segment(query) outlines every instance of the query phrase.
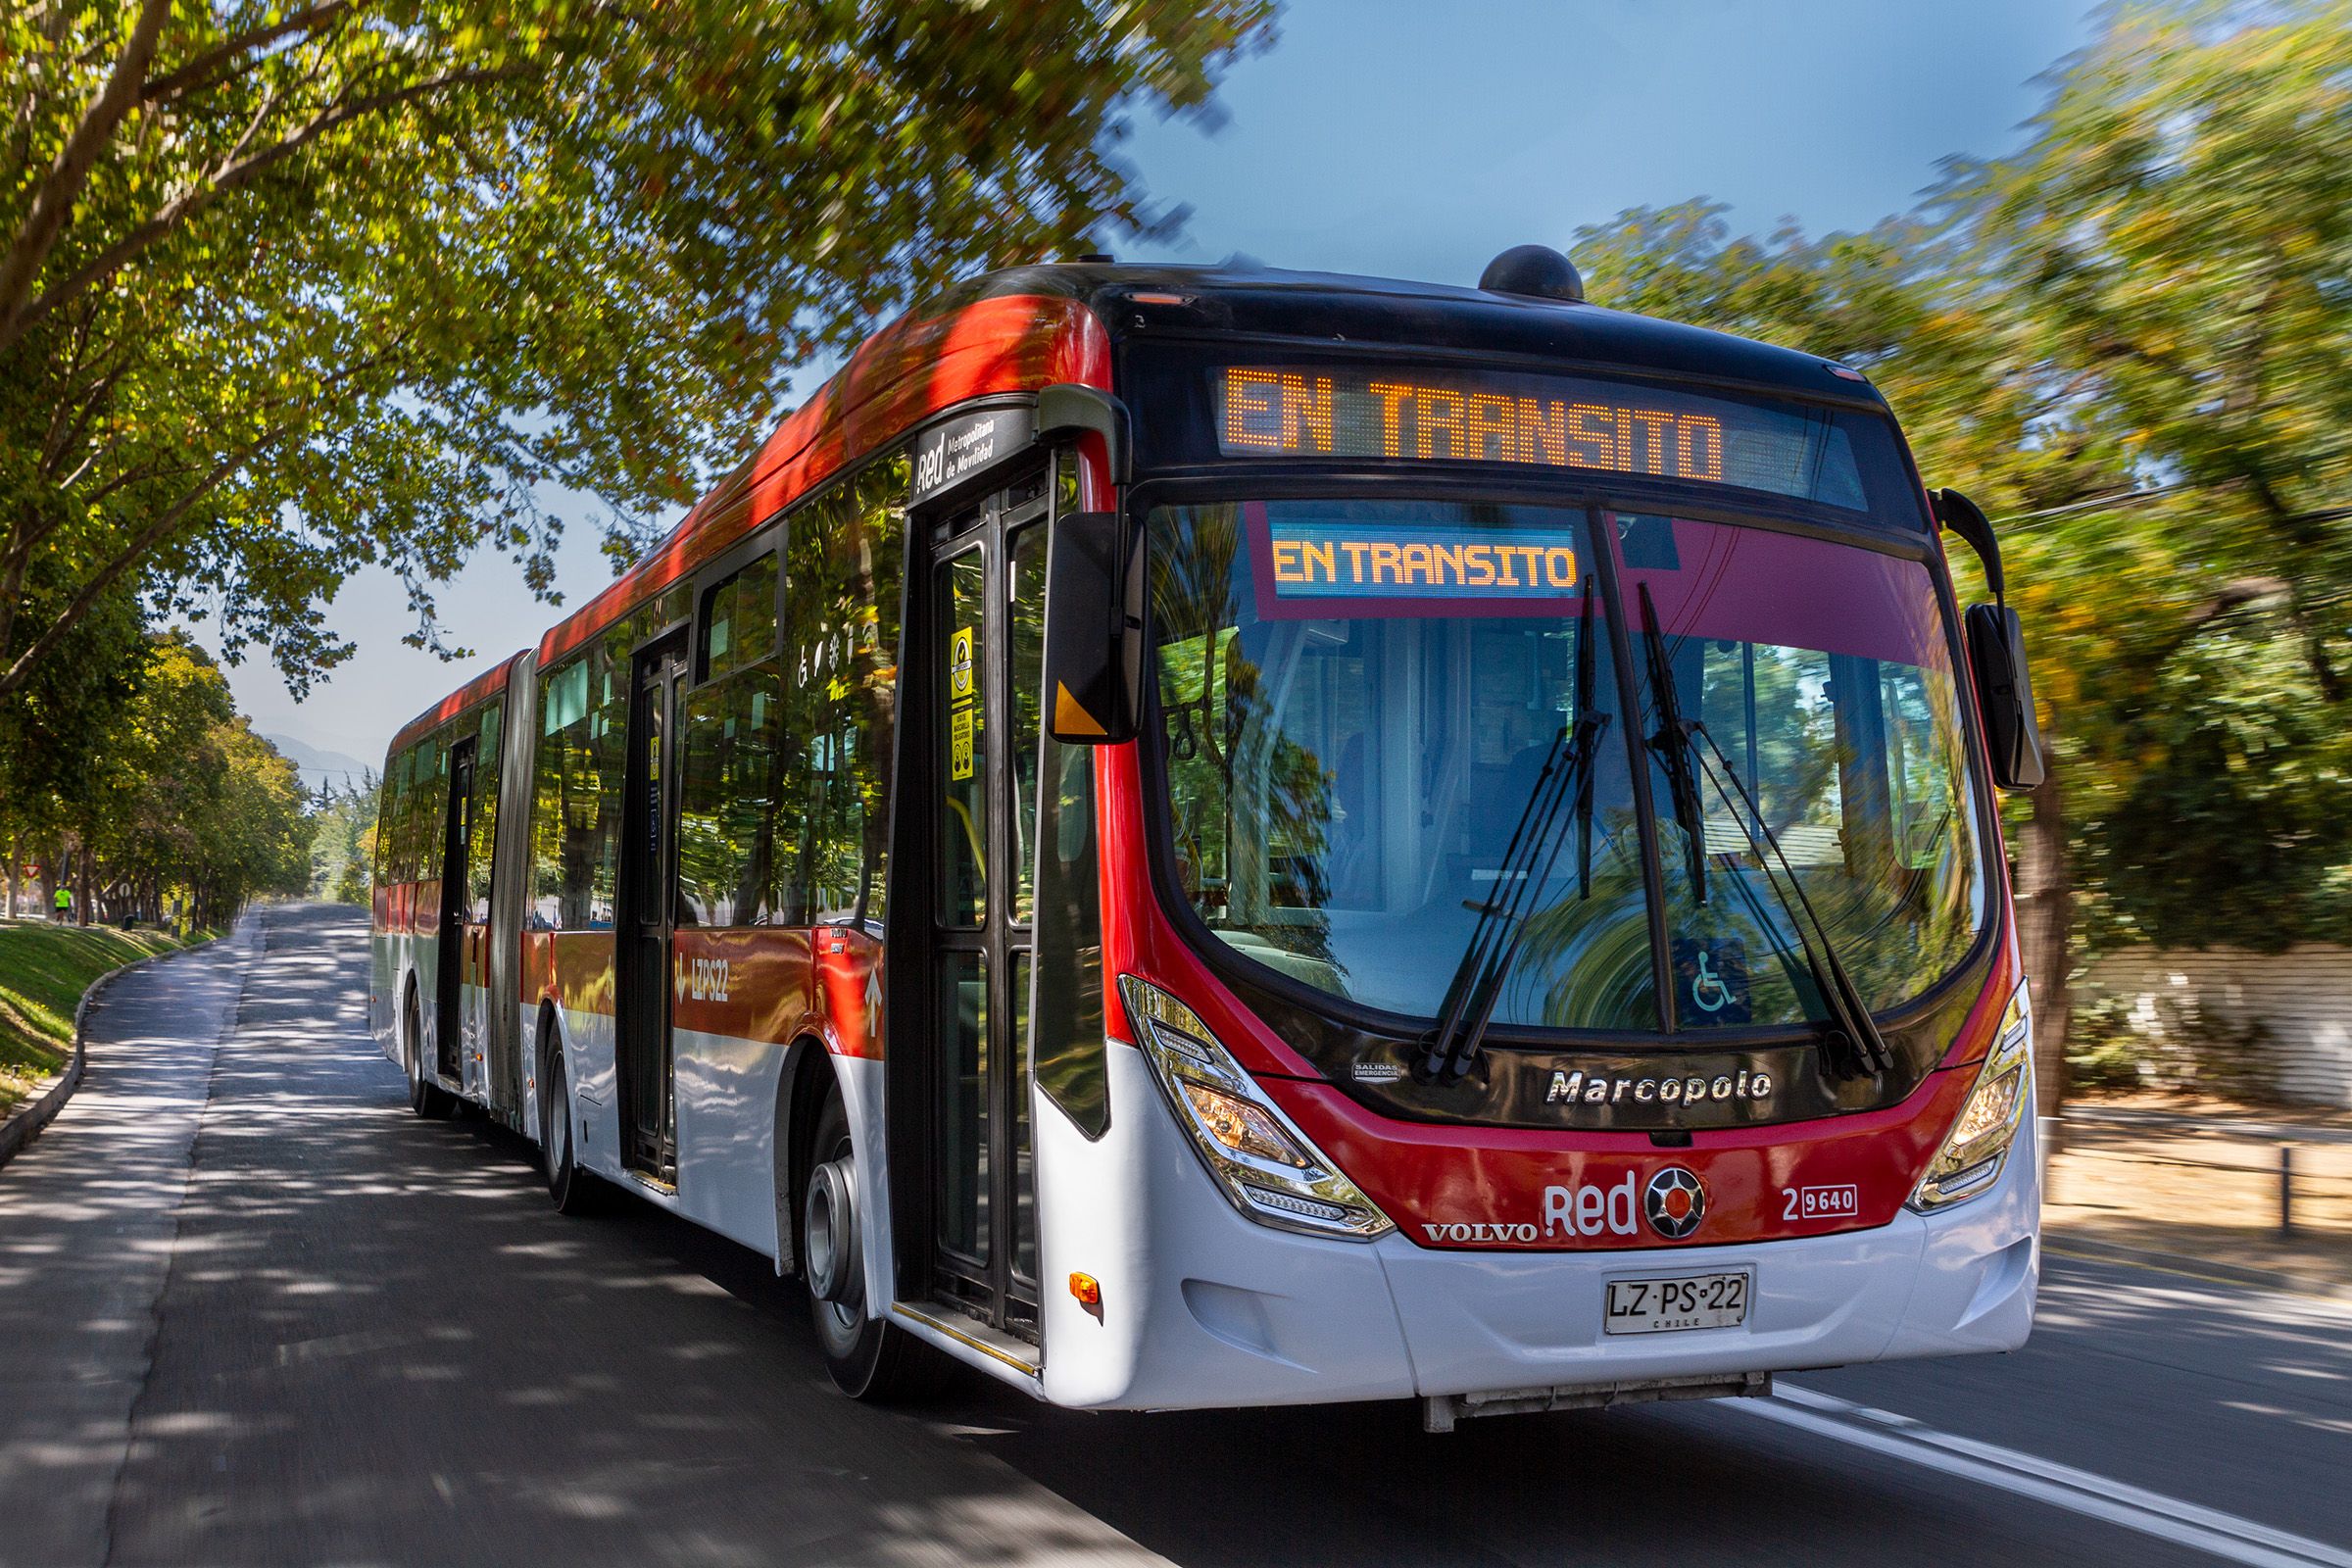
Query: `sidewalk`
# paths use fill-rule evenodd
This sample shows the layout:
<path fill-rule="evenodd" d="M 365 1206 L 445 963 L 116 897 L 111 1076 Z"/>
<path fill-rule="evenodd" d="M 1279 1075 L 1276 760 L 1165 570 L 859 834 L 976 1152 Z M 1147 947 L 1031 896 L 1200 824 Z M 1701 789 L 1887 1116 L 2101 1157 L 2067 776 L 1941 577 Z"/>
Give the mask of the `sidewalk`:
<path fill-rule="evenodd" d="M 106 1503 L 126 1455 L 131 1409 L 152 1353 L 156 1306 L 170 1270 L 193 1145 L 206 1108 L 217 1044 L 233 1024 L 258 927 L 249 914 L 229 938 L 115 981 L 88 1016 L 91 1049 L 82 1083 L 45 1131 L 0 1171 L 0 1345 L 52 1347 L 37 1357 L 14 1356 L 0 1376 L 0 1496 L 12 1500 L 0 1537 L 0 1563 L 102 1562 Z"/>
<path fill-rule="evenodd" d="M 2250 1270 L 2292 1288 L 2352 1292 L 2352 1117 L 2323 1109 L 2243 1108 L 2220 1102 L 2182 1106 L 2091 1102 L 2067 1106 L 2061 1152 L 2050 1160 L 2045 1186 L 2044 1226 L 2051 1247 L 2104 1254 L 2115 1248 L 2162 1258 L 2166 1266 L 2228 1275 Z M 2280 1231 L 2280 1146 L 2292 1145 L 2292 1231 Z"/>

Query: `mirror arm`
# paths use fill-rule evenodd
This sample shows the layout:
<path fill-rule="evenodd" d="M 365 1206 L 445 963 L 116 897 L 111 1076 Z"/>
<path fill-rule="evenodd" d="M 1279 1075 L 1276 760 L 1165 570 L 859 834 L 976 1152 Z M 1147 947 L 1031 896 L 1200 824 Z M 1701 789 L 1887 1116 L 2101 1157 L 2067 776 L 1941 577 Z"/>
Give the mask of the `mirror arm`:
<path fill-rule="evenodd" d="M 1055 383 L 1039 390 L 1037 401 L 1037 439 L 1042 440 L 1067 432 L 1093 433 L 1102 438 L 1111 483 L 1123 489 L 1132 481 L 1131 416 L 1123 401 L 1105 391 L 1079 383 Z"/>
<path fill-rule="evenodd" d="M 1971 546 L 1980 559 L 1996 605 L 2005 607 L 2005 587 L 2001 552 L 1991 523 L 1980 507 L 1964 494 L 1954 489 L 1945 488 L 1933 494 L 1932 499 L 1935 515 L 1941 526 L 1957 534 Z"/>

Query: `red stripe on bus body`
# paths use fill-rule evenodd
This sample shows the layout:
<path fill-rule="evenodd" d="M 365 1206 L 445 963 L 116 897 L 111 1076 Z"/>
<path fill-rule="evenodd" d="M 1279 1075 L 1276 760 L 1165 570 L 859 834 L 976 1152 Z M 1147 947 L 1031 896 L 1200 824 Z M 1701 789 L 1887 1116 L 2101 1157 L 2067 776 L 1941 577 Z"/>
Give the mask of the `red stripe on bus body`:
<path fill-rule="evenodd" d="M 672 939 L 672 1024 L 676 1029 L 780 1045 L 814 1037 L 833 1054 L 880 1059 L 885 1052 L 880 1024 L 881 944 L 863 933 L 840 927 L 813 928 L 682 929 Z M 518 1001 L 527 1010 L 550 999 L 565 1010 L 612 1016 L 615 1012 L 614 942 L 612 931 L 557 932 L 530 931 L 520 934 Z"/>
<path fill-rule="evenodd" d="M 738 540 L 780 510 L 932 416 L 967 400 L 988 395 L 1028 392 L 1062 381 L 1110 386 L 1109 343 L 1099 318 L 1080 301 L 1043 296 L 1013 295 L 979 301 L 939 316 L 905 318 L 870 339 L 810 401 L 785 419 L 751 462 L 701 499 L 666 540 L 578 612 L 547 632 L 537 649 L 543 669 Z"/>
<path fill-rule="evenodd" d="M 812 928 L 681 929 L 672 938 L 672 1021 L 677 1029 L 772 1044 L 787 1044 L 805 1037 L 817 1039 L 834 1054 L 879 1059 L 884 1052 L 880 1023 L 881 943 L 847 927 Z"/>
<path fill-rule="evenodd" d="M 1890 1223 L 1936 1153 L 1975 1082 L 1972 1069 L 1935 1071 L 1904 1102 L 1873 1112 L 1752 1128 L 1693 1132 L 1690 1148 L 1656 1149 L 1624 1133 L 1454 1127 L 1394 1120 L 1367 1111 L 1331 1083 L 1267 1079 L 1262 1086 L 1321 1150 L 1416 1243 L 1429 1244 L 1431 1227 L 1497 1226 L 1503 1240 L 1460 1244 L 1542 1250 L 1607 1250 L 1659 1245 L 1659 1235 L 1645 1222 L 1629 1232 L 1547 1227 L 1544 1211 L 1545 1189 L 1620 1188 L 1630 1173 L 1638 1195 L 1655 1172 L 1678 1165 L 1696 1174 L 1705 1189 L 1704 1218 L 1687 1242 L 1697 1245 L 1762 1241 L 1874 1228 Z M 1806 1215 L 1789 1195 L 1852 1188 L 1854 1206 Z"/>

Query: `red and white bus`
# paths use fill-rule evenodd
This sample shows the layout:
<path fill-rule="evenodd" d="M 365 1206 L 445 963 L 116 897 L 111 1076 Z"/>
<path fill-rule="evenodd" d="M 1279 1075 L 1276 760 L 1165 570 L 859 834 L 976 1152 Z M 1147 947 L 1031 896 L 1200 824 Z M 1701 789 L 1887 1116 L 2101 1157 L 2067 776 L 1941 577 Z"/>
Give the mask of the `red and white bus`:
<path fill-rule="evenodd" d="M 2041 753 L 1991 528 L 1961 495 L 1925 491 L 1886 406 L 1859 371 L 1815 357 L 1594 307 L 1558 253 L 1523 246 L 1469 289 L 1294 273 L 1074 263 L 994 273 L 886 328 L 609 591 L 401 730 L 388 758 L 375 881 L 371 1024 L 426 1116 L 471 1104 L 538 1143 L 560 1207 L 616 1188 L 730 1237 L 806 1281 L 826 1361 L 850 1394 L 901 1392 L 939 1353 L 1073 1407 L 1145 1408 L 1419 1397 L 1434 1429 L 1478 1412 L 1761 1392 L 1778 1369 L 2017 1347 L 2030 1331 L 2039 1264 L 2030 1022 L 1993 793 L 2037 781 Z M 1940 530 L 1977 550 L 1997 602 L 1960 611 Z"/>

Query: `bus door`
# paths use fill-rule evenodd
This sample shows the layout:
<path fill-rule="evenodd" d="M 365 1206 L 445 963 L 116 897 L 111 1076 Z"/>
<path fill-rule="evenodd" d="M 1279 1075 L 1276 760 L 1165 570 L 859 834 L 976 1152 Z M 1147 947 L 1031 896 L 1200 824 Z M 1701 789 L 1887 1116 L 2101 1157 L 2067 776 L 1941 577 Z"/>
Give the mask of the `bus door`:
<path fill-rule="evenodd" d="M 468 736 L 451 747 L 437 934 L 435 1070 L 446 1081 L 463 1085 L 463 991 L 466 942 L 470 846 L 473 835 L 476 742 Z"/>
<path fill-rule="evenodd" d="M 1046 499 L 1042 473 L 954 517 L 933 535 L 927 588 L 932 722 L 933 920 L 937 951 L 931 1010 L 938 1058 L 933 1067 L 930 1145 L 933 1285 L 939 1296 L 1004 1332 L 1035 1340 L 1038 1308 L 1036 1239 L 1028 1101 L 1027 1017 L 1033 937 L 1032 855 L 1042 655 Z"/>
<path fill-rule="evenodd" d="M 634 662 L 615 924 L 616 1006 L 616 1070 L 624 1167 L 663 1186 L 675 1185 L 676 1126 L 670 1014 L 676 805 L 676 719 L 690 666 L 686 631 L 682 628 L 636 652 Z"/>

